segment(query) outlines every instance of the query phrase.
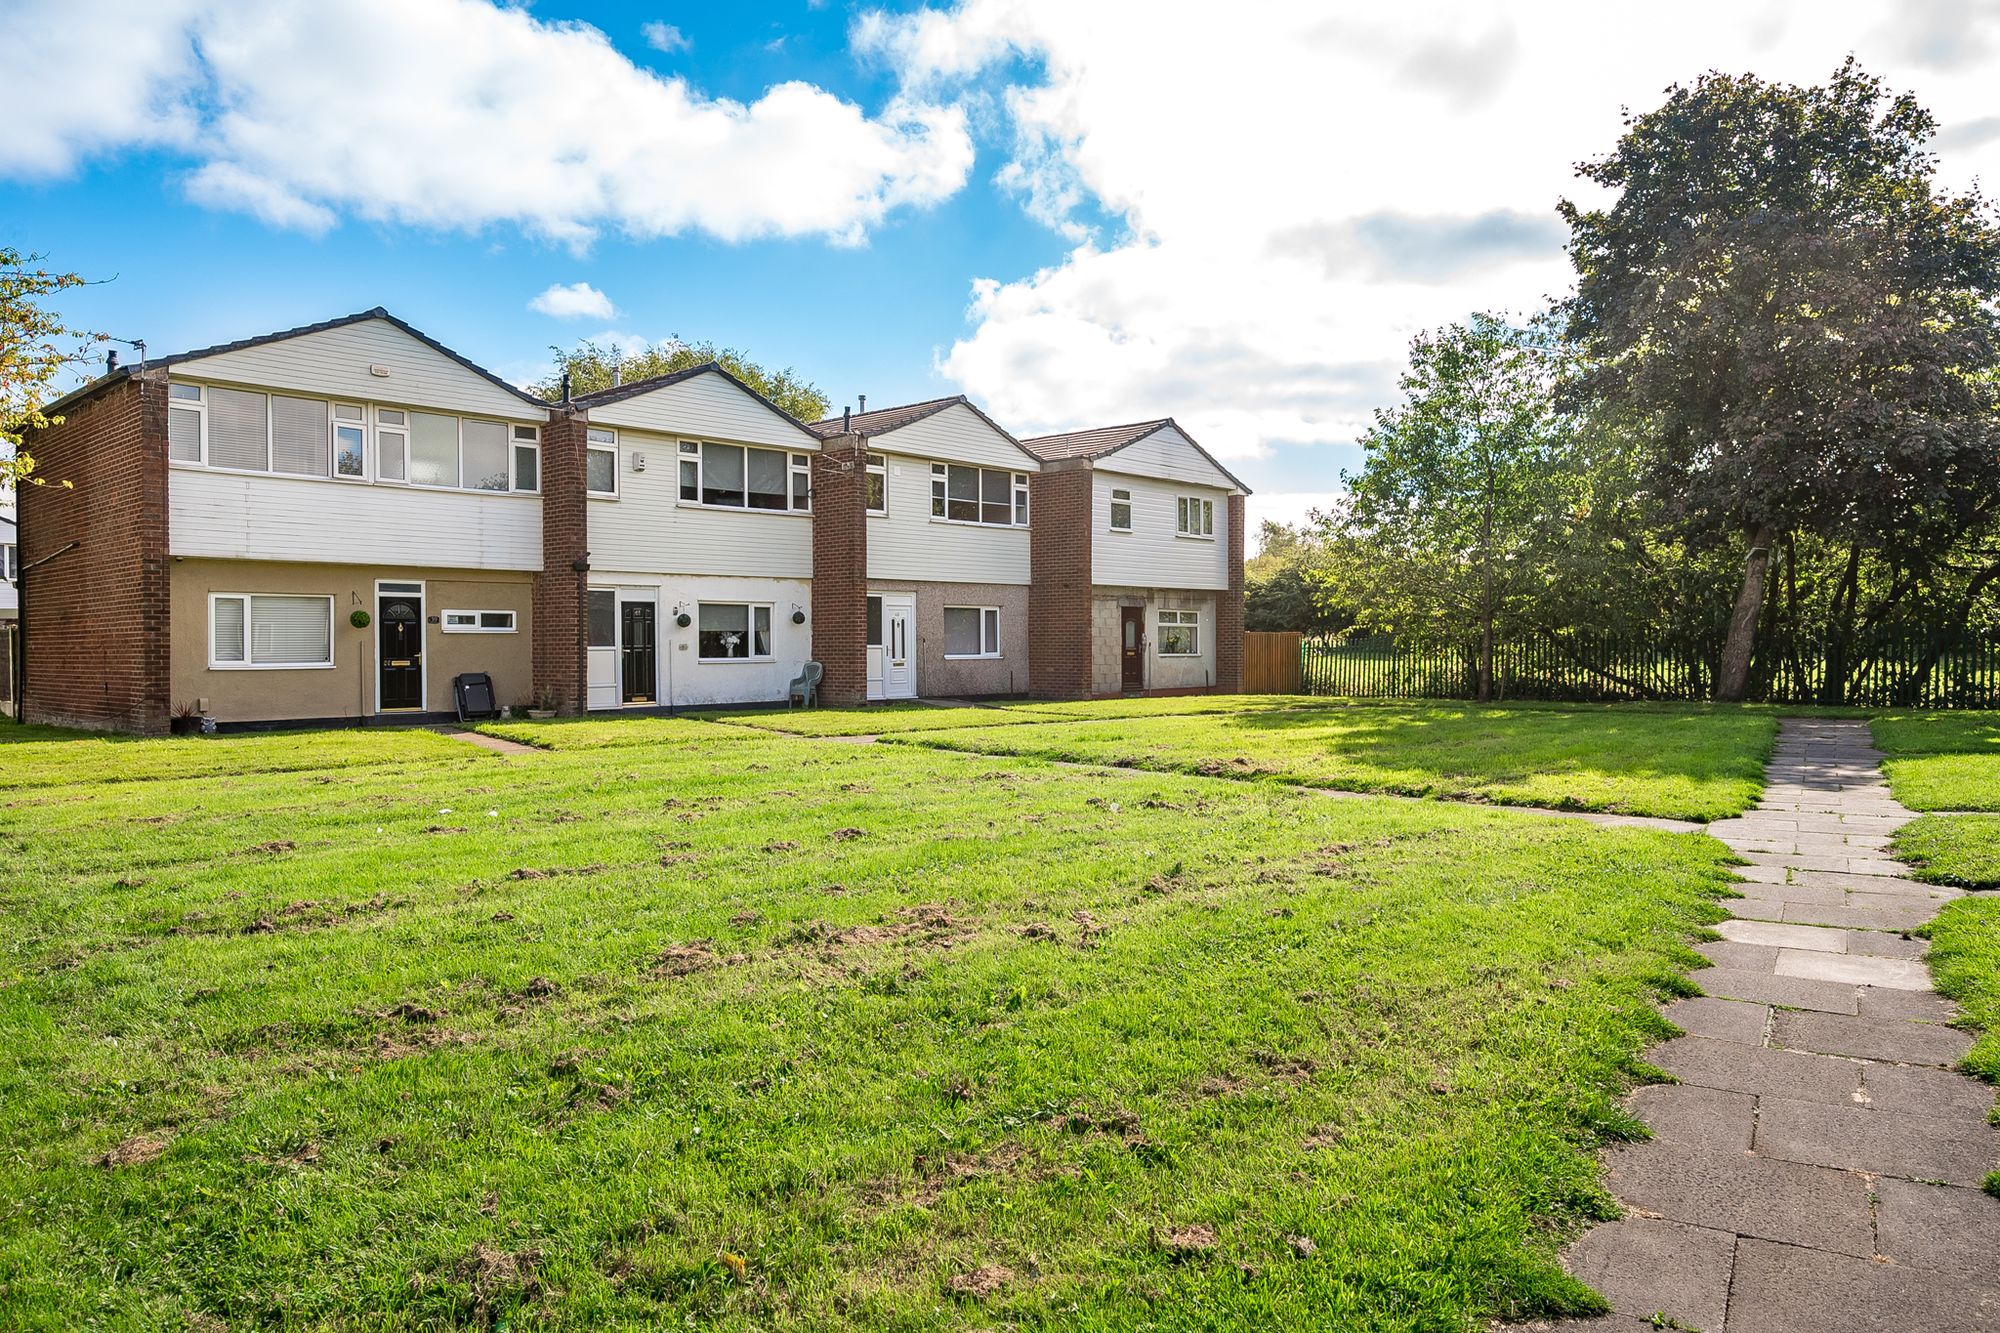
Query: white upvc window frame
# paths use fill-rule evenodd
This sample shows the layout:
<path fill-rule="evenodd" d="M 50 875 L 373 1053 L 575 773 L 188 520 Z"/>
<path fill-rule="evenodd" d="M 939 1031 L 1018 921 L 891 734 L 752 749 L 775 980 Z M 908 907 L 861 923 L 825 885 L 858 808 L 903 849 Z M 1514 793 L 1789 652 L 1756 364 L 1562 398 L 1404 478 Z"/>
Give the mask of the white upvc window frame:
<path fill-rule="evenodd" d="M 878 453 L 865 453 L 864 504 L 865 513 L 872 516 L 888 516 L 888 465 L 886 456 Z M 871 479 L 880 479 L 881 503 L 879 507 L 867 503 L 866 491 Z"/>
<path fill-rule="evenodd" d="M 206 652 L 209 670 L 250 671 L 330 670 L 336 666 L 337 637 L 334 616 L 336 598 L 331 595 L 276 593 L 211 592 L 208 596 L 207 645 Z M 255 661 L 253 603 L 260 597 L 321 600 L 326 603 L 328 623 L 328 654 L 325 662 L 280 663 Z M 219 660 L 215 653 L 215 608 L 217 603 L 225 600 L 242 602 L 243 659 L 239 661 Z"/>
<path fill-rule="evenodd" d="M 526 494 L 539 494 L 541 468 L 540 445 L 540 430 L 538 426 L 510 422 L 508 434 L 511 493 Z M 532 455 L 536 485 L 522 486 L 521 456 L 524 451 Z"/>
<path fill-rule="evenodd" d="M 1109 492 L 1108 510 L 1109 516 L 1109 531 L 1115 533 L 1128 534 L 1134 531 L 1133 522 L 1134 510 L 1132 492 L 1129 488 L 1112 488 Z M 1120 507 L 1124 509 L 1124 521 L 1122 526 L 1118 520 Z"/>
<path fill-rule="evenodd" d="M 373 427 L 374 456 L 372 462 L 373 479 L 381 484 L 409 487 L 410 453 L 409 409 L 375 404 L 371 412 L 371 423 Z M 383 475 L 382 466 L 385 439 L 396 439 L 402 477 L 389 477 Z M 395 421 L 385 420 L 385 414 L 400 419 Z"/>
<path fill-rule="evenodd" d="M 11 584 L 18 582 L 20 569 L 18 547 L 15 542 L 0 544 L 0 579 Z"/>
<path fill-rule="evenodd" d="M 931 465 L 931 521 L 966 526 L 1025 529 L 1030 522 L 1028 474 L 974 464 L 933 461 Z M 949 482 L 952 468 L 970 470 L 976 474 L 978 499 L 972 501 L 982 514 L 979 518 L 955 518 L 950 516 L 951 496 Z M 982 516 L 988 501 L 985 497 L 985 475 L 990 473 L 1007 477 L 1008 521 L 1002 523 L 990 522 Z"/>
<path fill-rule="evenodd" d="M 1176 537 L 1209 541 L 1214 541 L 1214 500 L 1199 496 L 1183 494 L 1176 497 Z"/>
<path fill-rule="evenodd" d="M 943 606 L 942 612 L 945 617 L 954 611 L 972 611 L 978 613 L 981 649 L 975 653 L 953 653 L 947 650 L 943 654 L 944 660 L 955 661 L 978 660 L 997 660 L 1003 657 L 1000 630 L 1000 618 L 1001 608 L 991 605 L 956 604 Z M 945 644 L 949 643 L 948 628 L 944 634 Z"/>
<path fill-rule="evenodd" d="M 329 466 L 329 479 L 349 484 L 365 484 L 373 480 L 372 454 L 370 447 L 370 412 L 367 404 L 345 403 L 329 400 L 328 426 Z M 340 443 L 343 429 L 359 432 L 360 440 L 359 454 L 361 470 L 353 475 L 340 471 L 341 448 Z M 359 414 L 351 418 L 342 418 L 339 414 L 344 409 Z"/>
<path fill-rule="evenodd" d="M 172 464 L 189 467 L 207 467 L 207 399 L 202 385 L 173 381 L 169 381 L 169 459 Z M 172 457 L 171 436 L 172 412 L 191 412 L 197 420 L 196 456 L 191 459 L 176 459 Z"/>
<path fill-rule="evenodd" d="M 621 461 L 617 430 L 601 427 L 586 427 L 586 462 L 585 479 L 587 496 L 605 499 L 618 499 L 621 490 L 620 469 Z M 610 490 L 599 490 L 590 487 L 589 455 L 593 453 L 603 453 L 610 455 L 612 486 Z"/>
<path fill-rule="evenodd" d="M 768 445 L 737 443 L 729 440 L 682 439 L 677 440 L 674 484 L 676 505 L 728 512 L 767 515 L 811 515 L 811 454 Z M 743 504 L 732 504 L 705 500 L 707 473 L 706 465 L 708 448 L 735 449 L 743 453 Z M 748 483 L 749 455 L 752 450 L 784 455 L 785 505 L 781 509 L 749 505 Z M 686 495 L 692 475 L 693 498 Z"/>
<path fill-rule="evenodd" d="M 440 612 L 440 631 L 447 634 L 513 634 L 518 632 L 518 613 L 509 609 L 490 608 L 486 609 L 446 609 Z M 505 625 L 490 625 L 486 623 L 488 617 L 506 617 Z"/>
<path fill-rule="evenodd" d="M 775 602 L 726 599 L 700 599 L 695 606 L 693 627 L 695 632 L 697 664 L 730 665 L 770 663 L 777 660 Z M 761 655 L 711 657 L 703 655 L 701 645 L 701 611 L 705 606 L 728 607 L 743 607 L 746 611 L 746 634 L 749 638 L 749 646 L 754 648 L 758 611 L 765 614 L 765 632 L 770 651 Z"/>
<path fill-rule="evenodd" d="M 1201 611 L 1178 608 L 1158 608 L 1155 618 L 1155 652 L 1158 657 L 1185 658 L 1197 658 L 1202 655 L 1201 642 Z M 1165 645 L 1167 638 L 1166 629 L 1191 629 L 1191 647 L 1185 651 L 1168 651 Z"/>

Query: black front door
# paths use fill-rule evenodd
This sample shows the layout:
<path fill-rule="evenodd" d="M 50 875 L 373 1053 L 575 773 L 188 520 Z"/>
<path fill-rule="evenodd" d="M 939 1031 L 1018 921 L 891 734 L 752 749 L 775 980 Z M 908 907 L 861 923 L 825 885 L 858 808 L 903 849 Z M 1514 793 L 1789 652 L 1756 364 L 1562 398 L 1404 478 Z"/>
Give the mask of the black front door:
<path fill-rule="evenodd" d="M 655 640 L 655 607 L 652 603 L 628 602 L 622 605 L 622 698 L 626 704 L 654 703 L 656 675 Z"/>
<path fill-rule="evenodd" d="M 378 605 L 379 703 L 380 710 L 420 709 L 424 706 L 422 658 L 425 631 L 421 594 L 391 594 L 380 596 Z"/>
<path fill-rule="evenodd" d="M 1123 690 L 1129 692 L 1142 690 L 1144 686 L 1144 640 L 1145 610 L 1141 607 L 1121 607 L 1121 685 Z"/>

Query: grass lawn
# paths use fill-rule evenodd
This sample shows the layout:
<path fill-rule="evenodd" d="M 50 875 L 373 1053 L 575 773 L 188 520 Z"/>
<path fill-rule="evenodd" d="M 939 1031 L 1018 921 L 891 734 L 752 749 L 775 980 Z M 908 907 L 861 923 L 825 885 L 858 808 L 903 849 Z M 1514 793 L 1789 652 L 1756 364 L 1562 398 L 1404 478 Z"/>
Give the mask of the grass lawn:
<path fill-rule="evenodd" d="M 1926 928 L 1932 946 L 1928 957 L 1938 991 L 1960 1004 L 1966 1024 L 1980 1034 L 1963 1064 L 1968 1071 L 1991 1082 L 2000 1082 L 2000 897 L 1963 898 L 1948 905 Z M 2000 1170 L 1986 1179 L 1987 1192 L 2000 1194 Z M 2000 1108 L 1993 1115 L 2000 1123 Z"/>
<path fill-rule="evenodd" d="M 0 792 L 58 786 L 72 789 L 63 799 L 82 799 L 90 784 L 242 775 L 250 773 L 337 769 L 422 759 L 464 762 L 466 743 L 426 730 L 372 729 L 139 740 L 35 726 L 17 726 L 0 720 Z"/>
<path fill-rule="evenodd" d="M 416 732 L 125 743 L 123 768 L 71 770 L 30 746 L 0 747 L 0 776 L 35 799 L 0 802 L 0 1321 L 13 1328 L 284 1326 L 821 1329 L 1320 1327 L 1437 1331 L 1601 1307 L 1554 1259 L 1563 1237 L 1608 1209 L 1590 1152 L 1602 1138 L 1636 1131 L 1615 1100 L 1664 1026 L 1650 1002 L 1675 981 L 1726 880 L 1717 843 L 1448 805 L 1326 801 L 1279 785 L 1081 772 L 1022 759 L 808 741 L 670 719 L 611 749 L 583 723 L 537 731 L 563 748 L 504 757 Z"/>
<path fill-rule="evenodd" d="M 1901 827 L 1894 836 L 1893 851 L 1896 856 L 1912 865 L 1918 878 L 1930 882 L 1979 889 L 2000 887 L 2000 816 L 1978 815 L 1927 815 Z"/>
<path fill-rule="evenodd" d="M 2000 713 L 1970 711 L 1885 714 L 1872 718 L 1870 726 L 1875 745 L 1887 755 L 1883 770 L 1896 798 L 1911 809 L 1922 811 L 2000 811 Z"/>
<path fill-rule="evenodd" d="M 1233 713 L 924 732 L 895 738 L 919 745 L 1368 791 L 1709 820 L 1739 813 L 1756 801 L 1777 723 L 1770 714 L 1696 707 L 1669 709 L 1480 707 L 1460 704 L 1386 704 L 1297 710 L 1253 709 Z"/>
<path fill-rule="evenodd" d="M 1001 702 L 973 707 L 949 707 L 913 702 L 878 703 L 859 708 L 800 710 L 717 710 L 692 715 L 711 721 L 807 736 L 845 736 L 1042 723 L 1067 720 L 1128 719 L 1286 709 L 1355 707 L 1355 701 L 1290 695 L 1195 695 L 1069 702 Z"/>

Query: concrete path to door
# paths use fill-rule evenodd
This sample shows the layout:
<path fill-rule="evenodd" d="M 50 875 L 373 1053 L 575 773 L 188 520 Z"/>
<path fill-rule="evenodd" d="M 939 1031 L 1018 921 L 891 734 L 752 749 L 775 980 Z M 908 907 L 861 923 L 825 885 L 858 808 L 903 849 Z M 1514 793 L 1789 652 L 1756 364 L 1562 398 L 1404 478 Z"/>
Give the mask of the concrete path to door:
<path fill-rule="evenodd" d="M 1714 1333 L 1939 1333 L 2000 1329 L 2000 1199 L 1981 1192 L 1982 1178 L 2000 1162 L 2000 1133 L 1988 1121 L 1995 1089 L 1953 1070 L 1972 1042 L 1947 1022 L 1954 1010 L 1931 989 L 1923 942 L 1907 934 L 1959 893 L 1914 882 L 1886 850 L 1891 832 L 1914 816 L 1890 796 L 1863 722 L 1788 719 L 1782 726 L 1760 806 L 1708 830 L 1750 862 L 1721 942 L 1700 946 L 1715 966 L 1692 974 L 1705 993 L 1664 1010 L 1686 1032 L 1646 1055 L 1680 1082 L 1639 1089 L 1631 1106 L 1656 1137 L 1606 1153 L 1607 1182 L 1627 1216 L 1586 1233 L 1566 1256 L 1571 1271 L 1608 1297 L 1614 1316 L 1539 1326 L 1569 1333 L 1635 1333 L 1664 1327 Z"/>

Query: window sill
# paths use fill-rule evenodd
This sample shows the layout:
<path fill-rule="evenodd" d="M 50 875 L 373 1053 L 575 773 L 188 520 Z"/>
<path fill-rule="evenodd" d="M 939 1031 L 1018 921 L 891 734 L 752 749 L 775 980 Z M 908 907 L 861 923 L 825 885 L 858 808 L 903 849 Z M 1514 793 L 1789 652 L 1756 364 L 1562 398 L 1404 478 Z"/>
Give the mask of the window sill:
<path fill-rule="evenodd" d="M 977 528 L 995 531 L 1016 531 L 1025 532 L 1029 530 L 1029 524 L 995 524 L 974 520 L 958 520 L 940 517 L 933 515 L 928 520 L 931 524 L 967 528 Z"/>
<path fill-rule="evenodd" d="M 943 660 L 950 661 L 993 661 L 1004 660 L 1004 655 L 1000 653 L 958 654 L 943 654 Z"/>
<path fill-rule="evenodd" d="M 1212 535 L 1184 533 L 1177 532 L 1175 536 L 1177 540 L 1186 540 L 1213 543 L 1218 539 Z"/>
<path fill-rule="evenodd" d="M 1135 530 L 1129 527 L 1122 528 L 1116 527 L 1108 527 L 1107 532 L 1112 535 L 1132 535 Z"/>
<path fill-rule="evenodd" d="M 307 670 L 332 670 L 336 664 L 332 662 L 318 663 L 282 664 L 260 663 L 224 663 L 210 662 L 208 669 L 216 671 L 284 671 Z"/>
<path fill-rule="evenodd" d="M 674 502 L 676 508 L 681 508 L 729 514 L 798 518 L 811 518 L 811 510 L 771 509 L 714 504 L 678 499 Z"/>
<path fill-rule="evenodd" d="M 696 657 L 697 665 L 755 665 L 770 664 L 776 661 L 773 655 L 763 657 L 739 658 L 717 658 Z"/>

